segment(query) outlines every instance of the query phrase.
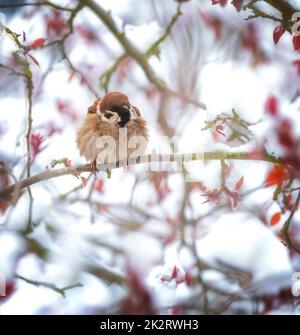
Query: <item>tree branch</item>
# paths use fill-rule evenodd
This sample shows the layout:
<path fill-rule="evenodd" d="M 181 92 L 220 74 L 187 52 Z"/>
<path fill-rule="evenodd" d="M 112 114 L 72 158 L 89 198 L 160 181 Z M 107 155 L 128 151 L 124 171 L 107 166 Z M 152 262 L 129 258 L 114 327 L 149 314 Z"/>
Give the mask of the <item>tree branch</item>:
<path fill-rule="evenodd" d="M 121 160 L 115 163 L 103 164 L 98 165 L 98 171 L 106 171 L 125 166 L 135 165 L 144 163 L 165 162 L 187 162 L 205 160 L 256 160 L 279 164 L 283 164 L 279 158 L 266 154 L 261 157 L 251 157 L 247 152 L 233 152 L 231 153 L 219 151 L 213 152 L 205 152 L 181 154 L 156 154 L 154 155 L 150 154 L 135 158 L 130 158 L 127 160 Z M 92 172 L 91 164 L 85 164 L 53 170 L 47 170 L 29 178 L 24 179 L 4 189 L 0 190 L 0 199 L 9 199 L 16 189 L 20 190 L 42 181 L 47 180 L 66 175 L 78 175 L 83 172 Z"/>
<path fill-rule="evenodd" d="M 45 0 L 41 2 L 32 2 L 16 3 L 1 5 L 0 3 L 0 9 L 3 8 L 14 8 L 28 6 L 48 6 L 53 8 L 57 10 L 66 11 L 71 11 L 73 10 L 56 4 L 46 0 Z"/>
<path fill-rule="evenodd" d="M 178 5 L 177 10 L 173 17 L 171 19 L 169 23 L 166 27 L 164 32 L 148 49 L 145 53 L 146 56 L 149 57 L 152 55 L 157 55 L 159 51 L 159 47 L 162 42 L 170 35 L 171 31 L 177 20 L 182 13 L 180 10 L 180 5 Z M 100 85 L 105 91 L 107 93 L 109 89 L 108 87 L 110 82 L 110 80 L 113 74 L 121 63 L 127 58 L 129 58 L 126 52 L 125 54 L 120 55 L 115 61 L 100 77 Z"/>
<path fill-rule="evenodd" d="M 270 19 L 274 21 L 280 21 L 287 31 L 291 32 L 291 26 L 292 24 L 291 19 L 292 15 L 296 12 L 299 12 L 299 10 L 293 6 L 287 1 L 283 0 L 264 0 L 265 4 L 266 3 L 281 13 L 282 18 L 280 19 L 266 13 L 255 6 L 257 1 L 252 1 L 244 7 L 250 9 L 254 11 L 254 16 L 250 16 L 248 19 L 259 17 Z"/>
<path fill-rule="evenodd" d="M 4 64 L 0 63 L 0 68 L 4 69 L 10 72 L 11 75 L 14 75 L 22 77 L 24 76 L 24 73 L 16 71 L 15 69 L 11 67 Z"/>
<path fill-rule="evenodd" d="M 284 0 L 263 0 L 267 3 L 282 13 L 283 16 L 289 16 L 289 17 L 294 13 L 298 11 L 298 10 L 291 5 L 288 1 Z"/>
<path fill-rule="evenodd" d="M 11 37 L 17 46 L 17 50 L 13 54 L 16 59 L 23 69 L 23 75 L 25 83 L 27 102 L 27 130 L 25 138 L 26 138 L 27 158 L 26 168 L 27 174 L 27 178 L 31 178 L 31 165 L 32 161 L 31 148 L 31 143 L 32 121 L 33 123 L 32 114 L 32 103 L 33 87 L 32 73 L 29 61 L 28 60 L 23 53 L 26 49 L 24 45 L 19 41 L 19 35 L 7 27 L 2 24 L 6 33 Z M 32 223 L 33 200 L 32 193 L 30 187 L 28 187 L 29 204 L 28 213 L 28 219 L 27 230 L 30 232 Z"/>
<path fill-rule="evenodd" d="M 165 83 L 161 79 L 157 77 L 154 71 L 148 62 L 147 57 L 144 53 L 140 52 L 136 46 L 125 36 L 124 32 L 120 32 L 115 22 L 109 12 L 105 11 L 100 5 L 93 0 L 82 0 L 82 4 L 83 3 L 92 10 L 118 40 L 125 50 L 127 54 L 131 56 L 140 66 L 143 70 L 145 74 L 148 79 L 159 91 L 166 92 L 172 96 L 180 99 L 196 106 L 203 109 L 206 109 L 206 105 L 171 89 L 167 87 Z"/>
<path fill-rule="evenodd" d="M 41 286 L 50 289 L 60 294 L 64 297 L 65 297 L 65 293 L 66 291 L 74 288 L 82 287 L 84 286 L 80 283 L 73 284 L 62 288 L 60 288 L 55 285 L 54 284 L 35 280 L 29 279 L 17 274 L 15 274 L 15 278 L 18 279 L 25 281 L 27 283 L 32 284 L 30 285 Z"/>
<path fill-rule="evenodd" d="M 179 4 L 175 13 L 166 27 L 164 33 L 159 37 L 157 41 L 156 41 L 150 46 L 146 52 L 146 55 L 149 56 L 153 54 L 157 54 L 157 51 L 160 45 L 171 33 L 171 31 L 173 27 L 182 13 L 181 10 L 181 5 Z"/>
<path fill-rule="evenodd" d="M 295 204 L 288 218 L 285 222 L 283 227 L 281 231 L 283 234 L 285 238 L 285 241 L 288 247 L 293 249 L 299 253 L 300 253 L 300 251 L 296 248 L 294 247 L 289 235 L 289 230 L 293 217 L 299 206 L 300 200 L 300 192 L 299 190 L 298 195 Z"/>

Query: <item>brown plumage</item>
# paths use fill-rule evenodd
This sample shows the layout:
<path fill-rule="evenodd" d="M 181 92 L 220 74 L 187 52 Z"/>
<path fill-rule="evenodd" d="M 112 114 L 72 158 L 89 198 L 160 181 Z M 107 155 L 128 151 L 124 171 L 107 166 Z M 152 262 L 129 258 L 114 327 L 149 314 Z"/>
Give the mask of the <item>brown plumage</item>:
<path fill-rule="evenodd" d="M 110 163 L 125 159 L 142 155 L 145 151 L 148 138 L 148 133 L 145 120 L 142 117 L 137 107 L 131 105 L 127 96 L 119 92 L 112 92 L 107 94 L 102 98 L 97 100 L 88 108 L 88 112 L 83 124 L 77 134 L 77 144 L 81 155 L 85 157 L 88 161 L 102 163 Z"/>

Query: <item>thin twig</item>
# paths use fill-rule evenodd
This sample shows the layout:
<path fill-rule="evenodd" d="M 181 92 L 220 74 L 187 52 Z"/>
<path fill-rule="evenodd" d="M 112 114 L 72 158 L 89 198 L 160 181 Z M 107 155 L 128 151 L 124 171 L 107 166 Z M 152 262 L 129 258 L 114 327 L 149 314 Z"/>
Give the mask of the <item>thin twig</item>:
<path fill-rule="evenodd" d="M 14 41 L 18 49 L 14 54 L 14 55 L 23 68 L 23 74 L 25 82 L 26 93 L 27 99 L 27 130 L 26 137 L 27 159 L 26 170 L 27 174 L 27 178 L 31 178 L 31 165 L 32 161 L 31 148 L 31 142 L 32 120 L 33 122 L 32 115 L 32 100 L 33 88 L 32 73 L 29 62 L 26 57 L 23 56 L 22 53 L 25 49 L 25 47 L 19 40 L 19 35 L 7 27 L 5 27 L 5 31 Z M 32 193 L 30 187 L 28 187 L 29 205 L 28 212 L 28 216 L 27 231 L 30 232 L 32 228 L 32 220 L 33 202 L 33 198 Z"/>
<path fill-rule="evenodd" d="M 180 10 L 180 5 L 179 5 L 176 12 L 169 23 L 166 27 L 164 32 L 148 49 L 145 53 L 146 57 L 149 57 L 154 54 L 154 55 L 158 54 L 158 49 L 161 43 L 170 35 L 171 31 L 177 20 L 182 13 Z M 113 74 L 116 70 L 122 61 L 123 61 L 128 57 L 127 53 L 124 53 L 116 59 L 114 63 L 100 76 L 100 85 L 105 91 L 107 93 L 109 89 L 109 86 L 110 80 Z"/>
<path fill-rule="evenodd" d="M 11 72 L 9 73 L 12 75 L 20 76 L 20 77 L 24 76 L 24 73 L 16 71 L 15 69 L 6 65 L 0 63 L 0 68 L 4 69 Z"/>
<path fill-rule="evenodd" d="M 292 210 L 288 218 L 285 222 L 283 226 L 282 230 L 281 230 L 285 238 L 285 241 L 288 247 L 291 248 L 300 253 L 300 250 L 298 251 L 293 244 L 289 235 L 289 229 L 292 222 L 293 217 L 299 206 L 300 200 L 300 192 L 299 190 L 298 195 L 296 201 Z"/>
<path fill-rule="evenodd" d="M 140 65 L 149 81 L 160 91 L 166 92 L 172 96 L 180 99 L 196 106 L 203 109 L 206 109 L 206 105 L 189 97 L 184 95 L 169 88 L 166 85 L 156 74 L 148 62 L 147 56 L 138 49 L 126 36 L 123 32 L 119 30 L 115 22 L 110 13 L 106 11 L 97 3 L 93 0 L 82 0 L 82 4 L 83 3 L 92 10 L 118 40 L 123 47 L 127 54 L 131 56 Z"/>
<path fill-rule="evenodd" d="M 171 33 L 171 31 L 173 27 L 182 13 L 180 4 L 179 4 L 175 13 L 171 19 L 169 23 L 166 27 L 164 33 L 159 37 L 157 41 L 156 41 L 150 46 L 146 52 L 146 55 L 149 56 L 153 54 L 157 54 L 158 49 L 161 44 Z"/>
<path fill-rule="evenodd" d="M 34 285 L 39 287 L 39 286 L 47 288 L 52 290 L 60 294 L 64 297 L 65 297 L 65 293 L 66 291 L 74 288 L 83 287 L 83 284 L 79 283 L 77 283 L 61 288 L 60 288 L 55 285 L 51 283 L 40 281 L 38 281 L 26 278 L 18 274 L 15 274 L 15 278 L 22 280 L 29 284 Z"/>
<path fill-rule="evenodd" d="M 281 18 L 275 17 L 274 15 L 266 13 L 266 12 L 260 9 L 256 6 L 257 1 L 250 1 L 246 6 L 245 4 L 244 9 L 248 8 L 253 11 L 254 15 L 249 16 L 248 19 L 250 19 L 260 17 L 272 20 L 272 21 L 279 22 L 285 27 L 285 29 L 291 33 L 291 26 L 293 23 L 291 20 L 292 15 L 296 12 L 299 12 L 299 10 L 293 6 L 287 1 L 283 0 L 262 0 L 266 3 L 271 6 L 275 9 L 280 13 L 281 13 Z"/>
<path fill-rule="evenodd" d="M 15 8 L 29 6 L 48 6 L 53 8 L 57 10 L 66 11 L 71 11 L 73 10 L 56 4 L 46 0 L 45 0 L 41 2 L 30 2 L 18 3 L 14 3 L 2 5 L 0 3 L 0 8 Z"/>
<path fill-rule="evenodd" d="M 115 61 L 106 71 L 101 74 L 100 79 L 100 86 L 104 89 L 105 93 L 108 93 L 110 80 L 113 74 L 116 70 L 122 61 L 126 59 L 127 55 L 125 54 L 120 55 L 122 56 L 117 57 Z"/>
<path fill-rule="evenodd" d="M 81 79 L 91 92 L 95 97 L 97 99 L 99 98 L 99 94 L 98 93 L 90 83 L 87 79 L 85 75 L 78 69 L 75 66 L 72 62 L 70 58 L 67 54 L 64 43 L 63 42 L 60 46 L 63 57 L 65 60 L 68 66 L 73 73 L 77 73 L 80 77 Z"/>
<path fill-rule="evenodd" d="M 227 190 L 226 189 L 226 164 L 224 160 L 220 160 L 221 166 L 221 185 L 220 189 L 223 191 Z"/>

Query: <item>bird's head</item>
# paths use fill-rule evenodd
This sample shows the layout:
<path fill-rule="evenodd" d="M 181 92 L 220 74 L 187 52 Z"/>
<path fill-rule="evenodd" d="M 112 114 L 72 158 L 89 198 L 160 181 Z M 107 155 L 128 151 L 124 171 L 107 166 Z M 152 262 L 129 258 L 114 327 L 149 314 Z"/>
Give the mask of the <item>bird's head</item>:
<path fill-rule="evenodd" d="M 101 117 L 103 121 L 109 123 L 116 124 L 120 127 L 126 127 L 129 121 L 133 120 L 137 117 L 137 113 L 131 105 L 128 98 L 125 94 L 118 92 L 110 92 L 103 97 L 100 102 L 98 106 L 97 114 Z"/>

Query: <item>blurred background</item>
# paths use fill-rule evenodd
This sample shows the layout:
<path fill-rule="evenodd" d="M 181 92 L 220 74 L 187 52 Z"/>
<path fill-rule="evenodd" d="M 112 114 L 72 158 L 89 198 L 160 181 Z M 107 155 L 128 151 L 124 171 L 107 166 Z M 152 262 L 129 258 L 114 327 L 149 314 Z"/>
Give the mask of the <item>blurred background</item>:
<path fill-rule="evenodd" d="M 272 1 L 219 1 L 203 0 L 179 1 L 135 0 L 54 1 L 33 5 L 29 1 L 1 1 L 0 6 L 0 191 L 17 181 L 44 171 L 86 163 L 76 148 L 76 133 L 94 100 L 110 91 L 123 91 L 140 110 L 149 127 L 149 144 L 147 153 L 172 153 L 170 138 L 176 138 L 176 153 L 210 152 L 214 154 L 201 161 L 185 164 L 184 171 L 176 171 L 175 163 L 156 164 L 150 172 L 142 165 L 113 169 L 110 179 L 106 173 L 63 176 L 39 182 L 9 198 L 0 197 L 0 272 L 4 274 L 6 295 L 0 297 L 0 314 L 295 314 L 299 313 L 297 293 L 300 287 L 295 273 L 300 271 L 300 215 L 298 211 L 300 153 L 298 147 L 300 130 L 299 107 L 300 43 L 290 33 L 282 12 L 271 6 Z M 285 1 L 294 9 L 300 8 L 298 1 Z M 193 182 L 187 182 L 186 173 L 192 177 Z M 230 159 L 238 157 L 241 152 L 244 160 Z M 281 158 L 282 165 L 276 165 L 277 157 Z"/>

